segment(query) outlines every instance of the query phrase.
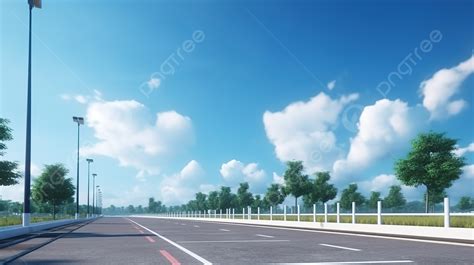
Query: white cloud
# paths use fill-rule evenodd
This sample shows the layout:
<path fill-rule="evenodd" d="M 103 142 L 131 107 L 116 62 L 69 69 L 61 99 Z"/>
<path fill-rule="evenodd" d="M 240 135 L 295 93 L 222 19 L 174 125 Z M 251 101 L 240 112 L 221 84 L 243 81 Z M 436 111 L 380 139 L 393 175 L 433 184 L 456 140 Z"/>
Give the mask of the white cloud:
<path fill-rule="evenodd" d="M 456 201 L 462 196 L 469 196 L 474 197 L 474 164 L 470 164 L 463 167 L 463 172 L 460 178 L 454 182 L 452 187 L 450 187 L 447 191 L 448 196 L 454 201 Z"/>
<path fill-rule="evenodd" d="M 152 120 L 152 116 L 148 109 L 142 104 L 134 100 L 123 100 L 121 101 L 96 101 L 88 104 L 86 117 L 87 125 L 94 130 L 94 135 L 98 143 L 81 148 L 81 155 L 85 156 L 98 155 L 110 157 L 118 160 L 121 166 L 130 166 L 142 171 L 136 176 L 140 179 L 147 174 L 156 174 L 160 170 L 157 161 L 162 161 L 179 152 L 182 151 L 193 143 L 194 137 L 191 119 L 174 111 L 161 112 L 156 114 L 156 118 L 154 123 L 150 122 Z"/>
<path fill-rule="evenodd" d="M 398 99 L 394 101 L 383 99 L 378 101 L 373 105 L 367 106 L 362 110 L 358 125 L 358 132 L 355 138 L 351 139 L 351 145 L 346 158 L 336 161 L 333 168 L 336 178 L 340 178 L 368 167 L 372 165 L 380 159 L 385 157 L 393 152 L 399 151 L 409 146 L 409 142 L 424 126 L 426 112 L 421 107 L 410 107 L 404 102 Z"/>
<path fill-rule="evenodd" d="M 240 161 L 233 159 L 221 165 L 220 173 L 226 183 L 230 185 L 235 185 L 239 183 L 244 181 L 249 183 L 252 189 L 258 189 L 263 183 L 265 179 L 266 175 L 264 170 L 258 168 L 258 164 L 254 163 L 245 164 Z"/>
<path fill-rule="evenodd" d="M 284 180 L 283 176 L 279 176 L 276 172 L 273 172 L 273 183 L 275 184 L 284 185 Z"/>
<path fill-rule="evenodd" d="M 79 103 L 82 104 L 86 104 L 88 101 L 86 97 L 82 95 L 76 95 L 75 97 L 74 95 L 74 99 Z"/>
<path fill-rule="evenodd" d="M 277 158 L 283 162 L 294 160 L 301 160 L 309 171 L 316 171 L 327 170 L 331 167 L 334 160 L 340 158 L 342 152 L 336 144 L 336 136 L 331 130 L 337 125 L 340 114 L 345 106 L 358 98 L 358 94 L 353 94 L 336 99 L 332 99 L 322 92 L 317 95 L 306 102 L 294 102 L 287 106 L 284 110 L 277 112 L 266 111 L 263 116 L 263 120 L 267 137 L 275 147 L 275 151 Z"/>
<path fill-rule="evenodd" d="M 194 160 L 192 160 L 178 173 L 164 178 L 160 185 L 160 198 L 162 202 L 169 205 L 180 204 L 185 203 L 194 198 L 195 194 L 199 191 L 205 192 L 214 187 L 210 185 L 202 184 L 202 179 L 204 176 L 204 171 L 198 162 Z M 196 188 L 199 187 L 199 190 Z"/>
<path fill-rule="evenodd" d="M 161 80 L 157 78 L 152 78 L 148 81 L 147 82 L 148 88 L 152 90 L 157 89 L 161 84 Z"/>
<path fill-rule="evenodd" d="M 330 81 L 327 85 L 327 87 L 329 90 L 333 90 L 334 89 L 336 84 L 336 80 L 334 80 Z"/>
<path fill-rule="evenodd" d="M 452 68 L 447 69 L 445 68 L 438 71 L 429 79 L 424 81 L 420 84 L 420 89 L 423 97 L 423 105 L 431 114 L 431 119 L 439 119 L 457 114 L 463 110 L 468 103 L 462 99 L 452 100 L 452 97 L 458 93 L 461 85 L 467 77 L 474 73 L 474 56 L 471 56 L 469 59 Z"/>
<path fill-rule="evenodd" d="M 463 148 L 459 147 L 454 151 L 455 154 L 460 157 L 461 156 L 462 156 L 468 153 L 474 152 L 474 142 L 472 143 L 471 143 L 466 147 Z"/>
<path fill-rule="evenodd" d="M 424 187 L 415 187 L 402 185 L 400 181 L 396 177 L 395 175 L 391 174 L 382 174 L 375 177 L 370 180 L 362 181 L 357 183 L 362 193 L 368 197 L 370 196 L 370 192 L 375 191 L 381 193 L 381 197 L 387 197 L 390 186 L 396 185 L 400 185 L 402 189 L 402 193 L 407 200 L 422 200 L 423 198 L 424 190 L 423 192 Z"/>

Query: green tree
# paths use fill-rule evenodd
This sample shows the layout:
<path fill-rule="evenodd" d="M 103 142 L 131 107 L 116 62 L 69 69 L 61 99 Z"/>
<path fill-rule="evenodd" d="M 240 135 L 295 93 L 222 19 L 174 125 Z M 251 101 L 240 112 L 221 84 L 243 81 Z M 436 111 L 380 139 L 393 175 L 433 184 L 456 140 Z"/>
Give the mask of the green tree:
<path fill-rule="evenodd" d="M 157 213 L 159 209 L 158 208 L 158 204 L 153 197 L 150 197 L 148 203 L 148 212 L 151 213 Z"/>
<path fill-rule="evenodd" d="M 347 210 L 352 208 L 352 202 L 354 202 L 359 206 L 365 203 L 365 198 L 362 194 L 358 192 L 358 188 L 357 184 L 353 183 L 352 183 L 347 188 L 342 191 L 342 193 L 340 201 L 340 205 L 342 208 Z"/>
<path fill-rule="evenodd" d="M 389 208 L 395 208 L 404 206 L 406 204 L 406 200 L 403 195 L 401 191 L 401 187 L 398 185 L 394 185 L 392 186 L 391 186 L 388 194 L 384 199 L 383 201 L 384 207 Z"/>
<path fill-rule="evenodd" d="M 260 195 L 255 195 L 252 205 L 252 208 L 258 208 L 258 207 L 262 209 L 263 208 L 265 207 L 264 202 L 261 197 Z"/>
<path fill-rule="evenodd" d="M 133 205 L 129 205 L 127 208 L 128 213 L 131 213 L 132 214 L 136 212 L 135 207 Z"/>
<path fill-rule="evenodd" d="M 32 197 L 36 202 L 43 203 L 47 204 L 52 206 L 53 214 L 53 220 L 56 216 L 56 211 L 57 207 L 65 203 L 72 203 L 75 188 L 73 184 L 71 178 L 66 178 L 66 176 L 69 172 L 64 165 L 60 164 L 55 164 L 51 165 L 46 165 L 42 173 L 34 182 L 32 189 Z"/>
<path fill-rule="evenodd" d="M 459 157 L 453 153 L 456 148 L 457 140 L 446 137 L 444 133 L 438 133 L 430 132 L 428 133 L 420 134 L 412 142 L 412 147 L 406 158 L 398 160 L 395 165 L 396 176 L 403 184 L 416 187 L 422 185 L 426 187 L 425 207 L 425 211 L 428 212 L 430 204 L 438 198 L 443 193 L 445 189 L 450 187 L 454 181 L 458 179 L 462 172 L 462 168 L 465 164 L 463 157 Z"/>
<path fill-rule="evenodd" d="M 218 208 L 224 210 L 228 208 L 231 208 L 232 204 L 232 197 L 231 188 L 229 187 L 222 186 L 220 191 L 219 194 L 218 199 L 219 205 L 218 203 Z"/>
<path fill-rule="evenodd" d="M 381 194 L 380 192 L 372 191 L 370 195 L 370 197 L 368 201 L 367 202 L 369 208 L 373 209 L 377 208 L 377 203 L 378 201 L 382 201 L 381 196 L 380 198 Z"/>
<path fill-rule="evenodd" d="M 0 186 L 7 186 L 17 184 L 21 176 L 17 171 L 18 163 L 10 161 L 0 160 Z M 0 118 L 0 159 L 5 155 L 5 151 L 7 148 L 5 142 L 13 139 L 11 132 L 12 132 L 11 128 L 7 126 L 9 122 L 7 119 Z"/>
<path fill-rule="evenodd" d="M 264 199 L 269 205 L 270 206 L 276 206 L 284 202 L 285 196 L 280 185 L 276 184 L 270 184 L 272 185 L 268 188 L 266 193 Z"/>
<path fill-rule="evenodd" d="M 196 206 L 197 210 L 201 211 L 202 210 L 206 210 L 208 208 L 207 203 L 208 205 L 207 199 L 207 195 L 201 192 L 197 192 L 195 196 Z"/>
<path fill-rule="evenodd" d="M 457 205 L 457 208 L 461 211 L 467 211 L 474 207 L 473 206 L 471 203 L 472 200 L 471 199 L 469 196 L 465 196 L 461 197 Z"/>
<path fill-rule="evenodd" d="M 208 199 L 208 203 L 209 209 L 216 210 L 219 206 L 219 192 L 215 191 L 213 191 L 209 193 Z"/>
<path fill-rule="evenodd" d="M 303 173 L 304 169 L 302 161 L 288 161 L 287 164 L 287 168 L 284 174 L 284 179 L 285 183 L 284 190 L 285 194 L 292 194 L 295 198 L 295 209 L 298 204 L 298 199 L 299 197 L 309 193 L 311 189 L 311 184 L 308 178 L 308 176 Z"/>
<path fill-rule="evenodd" d="M 237 206 L 241 208 L 247 207 L 252 205 L 253 201 L 253 196 L 251 192 L 249 192 L 249 184 L 246 182 L 242 183 L 241 182 L 237 191 L 238 203 L 238 205 Z"/>
<path fill-rule="evenodd" d="M 328 183 L 330 176 L 329 172 L 316 172 L 314 180 L 310 180 L 311 184 L 311 188 L 309 193 L 303 196 L 303 200 L 306 206 L 309 207 L 318 202 L 324 203 L 335 198 L 337 194 L 337 188 L 334 187 L 334 185 Z"/>

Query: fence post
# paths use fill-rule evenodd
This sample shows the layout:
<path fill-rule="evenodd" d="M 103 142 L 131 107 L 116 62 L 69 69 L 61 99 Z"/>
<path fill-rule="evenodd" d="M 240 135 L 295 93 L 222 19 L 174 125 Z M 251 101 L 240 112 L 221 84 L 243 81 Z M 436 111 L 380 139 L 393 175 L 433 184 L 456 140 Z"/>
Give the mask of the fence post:
<path fill-rule="evenodd" d="M 313 222 L 316 222 L 316 204 L 313 204 Z"/>
<path fill-rule="evenodd" d="M 380 225 L 382 224 L 382 218 L 381 214 L 382 210 L 382 201 L 378 201 L 377 204 L 377 224 Z"/>
<path fill-rule="evenodd" d="M 338 201 L 336 206 L 337 208 L 337 223 L 340 223 L 340 204 Z"/>
<path fill-rule="evenodd" d="M 252 215 L 251 211 L 251 207 L 249 206 L 248 206 L 248 220 L 251 220 L 251 213 Z"/>
<path fill-rule="evenodd" d="M 214 218 L 217 219 L 217 210 L 214 210 Z"/>
<path fill-rule="evenodd" d="M 257 220 L 260 220 L 260 207 L 257 207 Z"/>
<path fill-rule="evenodd" d="M 300 205 L 297 205 L 297 221 L 300 222 Z"/>
<path fill-rule="evenodd" d="M 273 213 L 272 209 L 273 210 L 272 206 L 270 206 L 270 220 L 271 222 L 273 218 L 272 217 Z"/>
<path fill-rule="evenodd" d="M 232 218 L 234 221 L 235 217 L 235 208 L 232 208 Z"/>
<path fill-rule="evenodd" d="M 356 223 L 356 219 L 354 218 L 356 218 L 355 213 L 356 209 L 356 205 L 355 202 L 352 202 L 352 224 L 355 224 Z"/>
<path fill-rule="evenodd" d="M 328 207 L 327 203 L 324 203 L 324 222 L 327 223 L 328 221 Z"/>
<path fill-rule="evenodd" d="M 222 219 L 222 209 L 220 209 L 220 211 L 219 218 Z"/>
<path fill-rule="evenodd" d="M 246 219 L 245 218 L 245 208 L 243 208 L 242 215 L 242 220 Z"/>
<path fill-rule="evenodd" d="M 284 221 L 287 221 L 287 207 L 288 206 L 284 205 Z"/>
<path fill-rule="evenodd" d="M 449 199 L 450 198 L 446 197 L 444 199 L 444 226 L 445 228 L 449 228 L 450 226 L 450 206 Z"/>

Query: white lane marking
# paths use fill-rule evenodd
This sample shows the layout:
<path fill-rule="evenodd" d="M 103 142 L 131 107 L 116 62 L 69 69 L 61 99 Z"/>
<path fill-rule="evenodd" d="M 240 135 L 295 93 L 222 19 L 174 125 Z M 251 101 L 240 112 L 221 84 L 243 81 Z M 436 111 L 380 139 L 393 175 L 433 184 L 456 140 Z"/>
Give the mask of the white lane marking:
<path fill-rule="evenodd" d="M 199 228 L 201 226 L 195 225 L 194 226 L 195 228 Z"/>
<path fill-rule="evenodd" d="M 135 224 L 139 226 L 153 234 L 172 245 L 201 262 L 206 265 L 212 265 L 212 263 L 193 252 L 176 243 L 165 237 L 142 225 L 130 219 L 126 218 L 126 219 Z"/>
<path fill-rule="evenodd" d="M 280 242 L 288 242 L 291 240 L 223 240 L 221 241 L 217 240 L 215 241 L 178 241 L 178 243 L 264 243 L 269 242 L 267 243 Z"/>
<path fill-rule="evenodd" d="M 223 229 L 219 229 L 220 231 L 229 232 L 231 230 Z"/>
<path fill-rule="evenodd" d="M 261 234 L 256 234 L 256 236 L 268 238 L 274 238 L 274 236 L 265 235 Z"/>
<path fill-rule="evenodd" d="M 180 225 L 185 226 L 187 225 L 183 223 Z"/>
<path fill-rule="evenodd" d="M 470 247 L 474 247 L 474 244 L 442 241 L 423 239 L 419 239 L 405 238 L 394 236 L 393 237 L 387 236 L 378 235 L 356 234 L 348 232 L 338 232 L 326 231 L 316 230 L 304 229 L 284 227 L 269 226 L 261 225 L 244 224 L 232 223 L 225 223 L 210 221 L 202 221 L 208 223 L 214 223 L 230 225 L 239 226 L 255 227 L 262 228 L 282 230 L 296 231 L 316 233 L 331 234 L 342 235 L 346 235 L 358 237 L 364 237 L 375 238 L 395 240 L 406 241 L 420 242 L 425 243 L 440 244 L 460 246 Z"/>
<path fill-rule="evenodd" d="M 340 264 L 378 264 L 405 263 L 412 263 L 415 261 L 407 260 L 393 260 L 391 261 L 355 261 L 337 262 L 333 262 L 313 263 L 272 263 L 270 264 L 279 265 L 321 265 Z"/>
<path fill-rule="evenodd" d="M 341 246 L 326 244 L 320 244 L 318 245 L 329 247 L 335 248 L 348 250 L 355 251 L 361 251 L 360 249 L 350 248 Z"/>

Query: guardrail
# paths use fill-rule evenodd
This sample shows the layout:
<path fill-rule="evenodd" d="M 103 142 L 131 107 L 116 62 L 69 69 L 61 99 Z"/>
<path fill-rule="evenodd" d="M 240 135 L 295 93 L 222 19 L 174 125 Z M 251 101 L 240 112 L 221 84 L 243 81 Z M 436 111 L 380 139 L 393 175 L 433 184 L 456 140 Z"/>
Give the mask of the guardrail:
<path fill-rule="evenodd" d="M 382 203 L 380 200 L 377 205 L 377 213 L 356 213 L 356 203 L 352 203 L 352 213 L 340 213 L 340 203 L 336 203 L 336 213 L 329 213 L 327 203 L 324 204 L 324 212 L 316 212 L 316 205 L 313 205 L 313 213 L 301 213 L 299 204 L 296 213 L 287 213 L 287 208 L 285 205 L 282 213 L 273 213 L 273 207 L 270 207 L 269 213 L 261 213 L 260 208 L 254 209 L 252 213 L 252 207 L 243 208 L 241 214 L 237 213 L 234 208 L 230 209 L 220 210 L 195 211 L 177 212 L 171 212 L 159 215 L 165 217 L 182 217 L 199 218 L 243 220 L 268 220 L 272 221 L 278 217 L 280 221 L 287 221 L 290 219 L 294 219 L 299 222 L 304 218 L 301 217 L 311 217 L 304 219 L 309 219 L 313 222 L 317 222 L 317 219 L 322 217 L 324 218 L 322 223 L 329 223 L 329 217 L 336 217 L 335 223 L 341 223 L 341 217 L 351 216 L 351 224 L 356 224 L 357 217 L 368 216 L 376 217 L 376 225 L 383 225 L 383 217 L 398 216 L 423 216 L 427 217 L 434 216 L 443 217 L 443 226 L 447 228 L 451 227 L 450 222 L 452 216 L 474 216 L 474 213 L 451 213 L 449 207 L 449 198 L 444 198 L 444 213 L 382 213 Z"/>

